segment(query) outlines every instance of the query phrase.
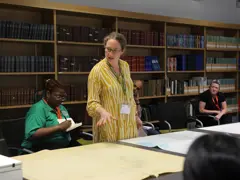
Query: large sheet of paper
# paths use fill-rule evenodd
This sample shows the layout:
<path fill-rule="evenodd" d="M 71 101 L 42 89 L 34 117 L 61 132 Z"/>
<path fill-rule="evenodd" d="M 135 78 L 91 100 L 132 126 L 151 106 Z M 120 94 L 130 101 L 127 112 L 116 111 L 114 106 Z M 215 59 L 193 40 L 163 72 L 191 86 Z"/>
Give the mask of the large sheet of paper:
<path fill-rule="evenodd" d="M 199 137 L 205 134 L 206 133 L 201 132 L 187 131 L 183 131 L 179 132 L 169 133 L 157 135 L 144 137 L 130 139 L 128 140 L 124 140 L 121 142 L 125 142 L 129 143 L 143 146 L 148 147 L 158 147 L 164 150 L 182 154 L 186 154 L 189 148 L 193 142 L 195 140 Z"/>
<path fill-rule="evenodd" d="M 93 180 L 140 180 L 151 175 L 157 175 L 168 172 L 177 172 L 182 171 L 183 167 L 184 157 L 167 154 L 123 145 L 107 143 L 99 143 L 95 144 L 72 148 L 50 151 L 44 151 L 29 155 L 15 157 L 14 158 L 23 162 L 23 173 L 24 177 L 30 180 L 67 180 L 65 179 L 76 180 L 82 179 Z"/>
<path fill-rule="evenodd" d="M 211 131 L 219 132 L 224 133 L 240 134 L 240 123 L 230 123 L 232 124 L 227 124 L 223 125 L 213 126 L 201 128 L 198 129 L 201 129 Z"/>

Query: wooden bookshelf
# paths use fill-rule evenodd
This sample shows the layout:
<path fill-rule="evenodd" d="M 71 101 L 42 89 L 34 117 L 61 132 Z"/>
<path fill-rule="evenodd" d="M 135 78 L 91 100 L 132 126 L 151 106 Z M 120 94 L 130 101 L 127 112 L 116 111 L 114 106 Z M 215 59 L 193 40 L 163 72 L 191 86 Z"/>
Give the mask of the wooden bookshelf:
<path fill-rule="evenodd" d="M 54 43 L 54 41 L 48 40 L 36 40 L 24 39 L 20 39 L 6 38 L 0 38 L 0 42 L 16 42 L 31 43 L 51 43 L 49 44 Z"/>
<path fill-rule="evenodd" d="M 183 50 L 196 51 L 204 51 L 204 48 L 192 48 L 178 47 L 169 47 L 169 46 L 166 48 L 171 49 L 175 50 L 173 49 L 178 50 Z"/>
<path fill-rule="evenodd" d="M 202 70 L 198 70 L 194 71 L 169 71 L 166 73 L 204 73 L 204 71 Z"/>
<path fill-rule="evenodd" d="M 210 51 L 217 51 L 222 52 L 220 51 L 233 52 L 238 52 L 240 49 L 238 48 L 234 49 L 236 48 L 208 48 L 205 50 Z"/>
<path fill-rule="evenodd" d="M 151 48 L 156 49 L 165 49 L 165 46 L 155 46 L 141 45 L 127 45 L 128 48 L 146 48 L 153 49 Z"/>
<path fill-rule="evenodd" d="M 144 97 L 139 97 L 140 100 L 148 99 L 152 99 L 165 98 L 165 96 L 146 96 Z"/>
<path fill-rule="evenodd" d="M 30 104 L 28 105 L 21 105 L 7 106 L 0 106 L 0 110 L 14 109 L 24 108 L 28 108 L 32 106 Z"/>
<path fill-rule="evenodd" d="M 1 20 L 23 22 L 33 24 L 45 24 L 52 25 L 53 34 L 52 39 L 35 39 L 10 37 L 0 38 L 0 42 L 3 46 L 0 50 L 0 56 L 52 56 L 54 63 L 54 72 L 0 72 L 0 76 L 5 79 L 0 87 L 7 87 L 8 82 L 13 84 L 23 82 L 31 87 L 41 88 L 43 80 L 47 78 L 53 77 L 67 84 L 73 84 L 86 83 L 89 71 L 84 70 L 72 71 L 61 71 L 59 57 L 79 57 L 80 61 L 86 60 L 81 57 L 103 57 L 104 55 L 102 39 L 81 40 L 82 36 L 77 40 L 73 38 L 69 37 L 61 39 L 59 33 L 59 26 L 73 27 L 78 26 L 82 26 L 109 29 L 123 33 L 125 29 L 129 32 L 140 31 L 155 33 L 159 35 L 154 34 L 152 39 L 159 40 L 155 42 L 139 41 L 133 41 L 131 37 L 129 39 L 125 56 L 134 57 L 141 57 L 152 56 L 157 57 L 160 65 L 160 70 L 156 71 L 142 70 L 137 71 L 136 69 L 131 71 L 133 80 L 137 79 L 148 80 L 157 79 L 188 80 L 197 76 L 206 77 L 210 79 L 221 78 L 235 79 L 236 87 L 236 91 L 228 92 L 239 98 L 239 83 L 240 79 L 239 70 L 231 70 L 227 69 L 221 70 L 207 70 L 208 57 L 221 58 L 234 58 L 239 59 L 240 44 L 235 48 L 231 48 L 228 43 L 220 43 L 219 47 L 209 46 L 209 36 L 216 36 L 230 38 L 239 38 L 240 24 L 229 24 L 163 16 L 96 8 L 66 4 L 47 1 L 43 3 L 35 0 L 27 0 L 23 1 L 11 0 L 2 0 L 0 4 L 2 5 L 0 13 Z M 192 56 L 202 56 L 202 68 L 197 70 L 191 69 L 168 71 L 168 59 L 177 55 Z M 190 37 L 189 39 L 193 38 L 195 43 L 191 42 L 192 44 L 187 43 L 182 46 L 178 44 L 170 43 L 169 35 L 178 35 L 183 34 Z M 191 97 L 199 94 L 183 94 L 178 94 L 155 96 L 149 95 L 140 98 L 143 100 L 163 100 L 167 102 L 169 97 Z M 31 105 L 17 105 L 15 106 L 0 106 L 0 109 L 29 108 Z M 65 102 L 66 105 L 83 105 L 87 102 L 83 100 L 74 100 L 76 101 Z M 205 40 L 203 44 L 199 39 L 202 36 Z M 25 78 L 30 78 L 36 80 L 30 82 Z M 71 30 L 70 35 L 75 33 Z M 166 94 L 166 90 L 161 94 Z M 16 76 L 16 80 L 12 79 Z"/>
<path fill-rule="evenodd" d="M 73 45 L 77 45 L 92 46 L 103 46 L 103 44 L 101 43 L 95 43 L 81 42 L 77 42 L 63 41 L 58 41 L 59 46 L 61 44 Z"/>
<path fill-rule="evenodd" d="M 56 73 L 52 72 L 7 72 L 9 73 L 5 72 L 7 73 L 0 73 L 0 76 L 15 76 L 13 75 L 18 76 L 22 76 L 37 75 L 53 75 Z"/>
<path fill-rule="evenodd" d="M 65 104 L 67 105 L 72 104 L 86 104 L 88 102 L 86 101 L 67 101 L 62 104 Z"/>

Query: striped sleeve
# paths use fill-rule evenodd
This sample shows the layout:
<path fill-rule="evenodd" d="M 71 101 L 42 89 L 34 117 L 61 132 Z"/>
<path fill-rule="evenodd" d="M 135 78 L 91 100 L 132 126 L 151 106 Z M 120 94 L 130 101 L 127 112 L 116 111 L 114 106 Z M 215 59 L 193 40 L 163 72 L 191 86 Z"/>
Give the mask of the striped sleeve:
<path fill-rule="evenodd" d="M 96 108 L 102 107 L 101 104 L 100 98 L 101 90 L 100 71 L 99 67 L 97 67 L 95 66 L 91 71 L 88 78 L 88 94 L 87 109 L 88 115 L 92 117 L 96 117 L 98 115 L 96 111 L 98 109 Z"/>

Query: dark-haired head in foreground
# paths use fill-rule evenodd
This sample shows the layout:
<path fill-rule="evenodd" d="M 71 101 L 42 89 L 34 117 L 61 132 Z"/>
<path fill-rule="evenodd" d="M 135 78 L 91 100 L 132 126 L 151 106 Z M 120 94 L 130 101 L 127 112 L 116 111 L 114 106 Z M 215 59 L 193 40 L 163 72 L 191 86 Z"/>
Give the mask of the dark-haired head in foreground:
<path fill-rule="evenodd" d="M 210 135 L 205 135 L 197 139 L 191 146 L 186 157 L 184 165 L 184 171 L 183 175 L 185 180 L 229 180 L 240 179 L 240 144 L 239 139 L 223 134 L 208 134 Z"/>

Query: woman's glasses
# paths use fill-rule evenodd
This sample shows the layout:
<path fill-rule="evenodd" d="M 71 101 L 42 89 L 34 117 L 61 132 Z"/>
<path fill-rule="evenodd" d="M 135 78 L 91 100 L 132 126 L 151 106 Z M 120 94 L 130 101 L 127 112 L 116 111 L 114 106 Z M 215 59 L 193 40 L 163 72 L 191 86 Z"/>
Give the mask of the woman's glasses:
<path fill-rule="evenodd" d="M 121 51 L 122 50 L 117 49 L 113 49 L 108 47 L 105 47 L 105 52 L 109 52 L 107 53 L 113 52 L 111 53 L 115 54 Z"/>

